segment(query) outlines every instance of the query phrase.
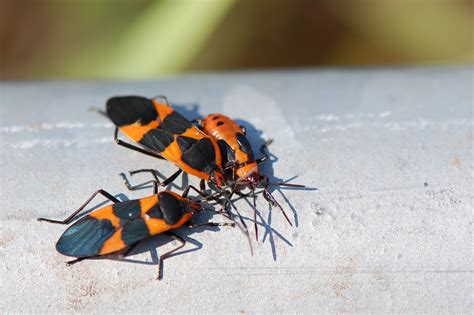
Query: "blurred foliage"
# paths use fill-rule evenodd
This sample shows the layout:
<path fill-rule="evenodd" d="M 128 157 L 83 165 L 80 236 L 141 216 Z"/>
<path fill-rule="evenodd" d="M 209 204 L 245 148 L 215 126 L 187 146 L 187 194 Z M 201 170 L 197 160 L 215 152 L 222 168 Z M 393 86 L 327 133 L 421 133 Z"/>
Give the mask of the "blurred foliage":
<path fill-rule="evenodd" d="M 473 2 L 460 0 L 341 0 L 337 1 L 271 0 L 69 0 L 0 0 L 1 78 L 6 79 L 66 78 L 139 79 L 186 72 L 242 69 L 323 66 L 471 63 L 474 57 L 473 40 Z"/>

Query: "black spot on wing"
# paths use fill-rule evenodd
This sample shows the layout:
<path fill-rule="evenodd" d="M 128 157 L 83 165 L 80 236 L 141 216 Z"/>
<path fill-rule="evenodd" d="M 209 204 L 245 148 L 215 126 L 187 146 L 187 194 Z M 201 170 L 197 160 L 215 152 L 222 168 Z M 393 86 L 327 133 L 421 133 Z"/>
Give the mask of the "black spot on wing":
<path fill-rule="evenodd" d="M 149 209 L 146 213 L 148 215 L 153 218 L 163 218 L 163 214 L 161 209 L 159 203 L 157 203 Z"/>
<path fill-rule="evenodd" d="M 103 244 L 116 230 L 108 219 L 100 219 L 102 220 L 87 216 L 82 219 L 71 226 L 65 231 L 56 244 L 57 251 L 64 255 L 76 257 L 86 257 L 98 255 Z"/>
<path fill-rule="evenodd" d="M 141 215 L 141 209 L 139 200 L 129 200 L 131 201 L 126 201 L 118 203 L 116 203 L 112 205 L 113 213 L 123 221 L 128 221 L 136 219 L 140 217 Z"/>
<path fill-rule="evenodd" d="M 222 157 L 222 164 L 224 165 L 228 163 L 232 163 L 236 161 L 235 153 L 225 140 L 220 139 L 217 141 Z"/>
<path fill-rule="evenodd" d="M 173 134 L 181 134 L 185 132 L 186 130 L 192 126 L 191 122 L 187 120 L 187 119 L 177 112 L 173 111 L 167 116 L 166 116 L 161 125 L 163 129 Z"/>
<path fill-rule="evenodd" d="M 131 200 L 114 204 L 112 208 L 115 215 L 120 218 L 120 224 L 122 227 L 122 233 L 121 235 L 122 239 L 127 246 L 131 245 L 149 236 L 148 228 L 146 224 L 141 216 L 141 208 L 139 200 Z"/>
<path fill-rule="evenodd" d="M 220 118 L 219 116 L 215 116 L 211 119 L 214 120 L 216 120 Z"/>
<path fill-rule="evenodd" d="M 174 138 L 172 134 L 164 130 L 159 126 L 158 128 L 152 129 L 147 132 L 142 138 L 139 143 L 149 148 L 159 152 L 163 152 L 174 140 Z"/>
<path fill-rule="evenodd" d="M 237 133 L 237 139 L 241 150 L 249 155 L 248 156 L 249 161 L 253 161 L 254 159 L 254 157 L 252 149 L 250 144 L 248 140 L 243 134 L 239 133 Z"/>
<path fill-rule="evenodd" d="M 210 174 L 214 169 L 216 156 L 213 144 L 209 138 L 205 138 L 198 140 L 183 136 L 177 138 L 178 144 L 182 154 L 182 160 L 187 164 L 193 168 L 200 171 Z"/>
<path fill-rule="evenodd" d="M 159 205 L 162 211 L 163 218 L 167 224 L 172 225 L 177 223 L 182 217 L 185 212 L 186 208 L 186 204 L 179 200 L 173 195 L 166 192 L 161 192 L 159 195 Z"/>
<path fill-rule="evenodd" d="M 224 124 L 224 122 L 220 121 L 218 123 L 217 121 L 217 126 L 220 126 Z"/>
<path fill-rule="evenodd" d="M 111 98 L 108 100 L 106 106 L 107 114 L 114 124 L 120 127 L 132 124 L 138 121 L 143 125 L 145 125 L 157 119 L 158 114 L 152 100 L 138 96 L 120 96 Z"/>
<path fill-rule="evenodd" d="M 121 235 L 122 239 L 127 246 L 131 245 L 151 235 L 150 234 L 147 226 L 145 222 L 142 218 L 137 218 L 123 225 L 123 229 Z"/>
<path fill-rule="evenodd" d="M 198 141 L 198 140 L 188 137 L 184 136 L 181 136 L 177 137 L 177 142 L 181 152 L 184 152 L 192 148 L 192 146 L 196 144 Z"/>

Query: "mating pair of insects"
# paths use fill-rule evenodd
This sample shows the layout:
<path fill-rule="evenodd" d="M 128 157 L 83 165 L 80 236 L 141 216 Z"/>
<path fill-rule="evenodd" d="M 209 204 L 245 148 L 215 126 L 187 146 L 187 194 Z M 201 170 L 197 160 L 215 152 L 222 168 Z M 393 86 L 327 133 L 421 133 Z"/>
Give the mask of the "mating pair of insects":
<path fill-rule="evenodd" d="M 292 224 L 281 206 L 268 190 L 269 184 L 297 187 L 306 187 L 301 185 L 282 183 L 270 183 L 267 177 L 259 173 L 258 164 L 263 162 L 269 157 L 264 150 L 268 142 L 260 149 L 263 157 L 256 159 L 246 135 L 246 129 L 222 114 L 212 114 L 201 120 L 189 121 L 172 108 L 165 97 L 148 98 L 137 96 L 121 96 L 108 99 L 105 112 L 101 112 L 116 125 L 114 136 L 116 143 L 122 146 L 154 157 L 172 162 L 180 169 L 161 183 L 154 171 L 150 169 L 143 169 L 130 172 L 131 175 L 141 172 L 150 172 L 155 179 L 132 187 L 124 175 L 125 185 L 131 190 L 140 188 L 152 182 L 154 191 L 152 196 L 130 201 L 120 201 L 104 190 L 98 190 L 78 209 L 64 220 L 56 220 L 41 218 L 37 220 L 61 224 L 70 224 L 97 194 L 101 194 L 114 203 L 90 213 L 78 220 L 65 231 L 56 244 L 56 248 L 61 254 L 78 258 L 67 264 L 72 264 L 85 259 L 116 253 L 126 256 L 141 241 L 149 236 L 166 233 L 180 242 L 179 246 L 161 255 L 158 264 L 158 279 L 161 279 L 161 265 L 164 260 L 185 245 L 184 239 L 171 231 L 184 225 L 197 226 L 189 221 L 194 214 L 205 210 L 219 213 L 230 219 L 234 223 L 215 223 L 211 222 L 200 225 L 215 226 L 239 226 L 246 235 L 251 246 L 247 226 L 232 201 L 233 195 L 248 196 L 239 192 L 244 188 L 249 188 L 253 199 L 255 234 L 258 242 L 258 234 L 256 218 L 256 188 L 263 188 L 263 195 L 266 200 L 280 209 L 287 221 Z M 183 171 L 201 179 L 200 189 L 190 185 L 186 187 L 181 195 L 168 190 L 158 192 L 158 186 L 167 186 L 177 178 Z M 223 207 L 219 211 L 207 208 L 200 203 L 204 201 L 214 200 Z M 118 139 L 118 130 L 142 146 L 137 146 Z M 237 224 L 228 208 L 229 204 L 236 212 L 242 225 Z M 193 199 L 189 198 L 188 194 L 191 189 L 200 196 Z M 206 193 L 206 183 L 215 193 Z"/>

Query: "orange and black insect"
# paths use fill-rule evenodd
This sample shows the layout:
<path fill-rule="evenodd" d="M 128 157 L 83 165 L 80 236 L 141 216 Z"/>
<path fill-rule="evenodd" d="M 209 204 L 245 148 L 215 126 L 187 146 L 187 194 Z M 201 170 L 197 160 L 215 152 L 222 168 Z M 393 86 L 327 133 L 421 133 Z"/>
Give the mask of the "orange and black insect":
<path fill-rule="evenodd" d="M 158 158 L 167 160 L 178 166 L 179 170 L 161 183 L 162 186 L 166 186 L 177 178 L 182 171 L 195 176 L 201 179 L 201 191 L 205 190 L 205 182 L 209 182 L 222 192 L 224 185 L 224 176 L 222 166 L 222 158 L 220 149 L 214 137 L 207 135 L 171 107 L 166 98 L 162 96 L 151 99 L 138 96 L 120 96 L 111 98 L 107 102 L 105 115 L 110 118 L 116 126 L 114 139 L 118 144 L 133 150 Z M 118 129 L 130 138 L 140 144 L 148 150 L 140 148 L 118 139 Z M 237 209 L 227 197 L 227 201 L 238 214 L 242 224 L 246 229 L 246 225 Z M 147 169 L 142 169 L 130 173 L 137 173 L 143 171 L 151 171 Z M 126 185 L 130 188 L 127 180 Z M 225 194 L 221 195 L 226 198 Z"/>
<path fill-rule="evenodd" d="M 306 188 L 302 185 L 283 183 L 270 183 L 268 177 L 259 173 L 258 164 L 268 159 L 268 155 L 265 151 L 266 146 L 272 142 L 270 141 L 264 144 L 260 149 L 264 156 L 256 160 L 250 144 L 246 136 L 246 130 L 228 117 L 222 114 L 210 114 L 199 122 L 203 131 L 215 138 L 221 151 L 226 185 L 234 187 L 233 191 L 240 188 L 249 187 L 253 193 L 254 199 L 254 218 L 257 241 L 258 235 L 256 222 L 255 195 L 255 188 L 263 188 L 263 195 L 267 201 L 279 208 L 290 225 L 292 225 L 291 221 L 279 203 L 272 195 L 268 189 L 269 184 L 273 185 Z"/>
<path fill-rule="evenodd" d="M 118 144 L 126 147 L 158 158 L 165 159 L 175 164 L 180 169 L 160 185 L 165 186 L 171 182 L 183 171 L 221 187 L 224 181 L 222 166 L 222 160 L 219 148 L 215 140 L 204 133 L 170 106 L 165 97 L 158 97 L 153 99 L 137 96 L 121 96 L 110 98 L 106 103 L 106 114 L 117 127 L 115 131 L 115 139 Z M 118 139 L 118 129 L 130 138 L 149 150 L 137 147 Z"/>
<path fill-rule="evenodd" d="M 98 190 L 78 209 L 63 221 L 41 218 L 37 220 L 61 224 L 70 224 L 98 193 L 102 195 L 114 203 L 94 211 L 83 217 L 70 226 L 62 235 L 56 245 L 57 251 L 66 256 L 77 257 L 77 259 L 70 261 L 68 265 L 87 259 L 115 253 L 122 253 L 123 258 L 129 253 L 144 239 L 154 235 L 165 233 L 180 242 L 179 246 L 161 255 L 158 264 L 158 275 L 157 280 L 161 278 L 162 261 L 185 245 L 185 240 L 171 231 L 184 225 L 197 226 L 189 221 L 194 214 L 204 210 L 211 210 L 205 208 L 198 202 L 187 198 L 190 187 L 199 193 L 197 189 L 192 186 L 187 186 L 182 195 L 166 190 L 158 193 L 158 182 L 154 180 L 154 195 L 136 200 L 120 201 L 109 193 L 103 190 Z M 208 222 L 199 226 L 225 226 L 234 225 L 234 223 L 220 223 Z"/>

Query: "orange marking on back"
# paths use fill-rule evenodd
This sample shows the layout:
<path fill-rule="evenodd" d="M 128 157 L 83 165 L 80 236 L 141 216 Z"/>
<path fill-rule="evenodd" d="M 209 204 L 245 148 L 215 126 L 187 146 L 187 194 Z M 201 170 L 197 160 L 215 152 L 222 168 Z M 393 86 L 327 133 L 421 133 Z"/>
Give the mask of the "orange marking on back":
<path fill-rule="evenodd" d="M 153 103 L 157 111 L 161 121 L 163 121 L 166 117 L 167 116 L 173 112 L 174 110 L 173 108 L 165 104 L 159 102 L 155 100 L 152 100 Z"/>
<path fill-rule="evenodd" d="M 222 167 L 222 157 L 219 150 L 216 140 L 210 137 L 195 127 L 193 126 L 187 129 L 183 134 L 179 135 L 175 135 L 175 141 L 170 144 L 161 154 L 165 158 L 169 161 L 173 163 L 180 168 L 185 172 L 205 180 L 210 180 L 210 175 L 206 173 L 193 168 L 187 164 L 182 161 L 182 153 L 176 140 L 177 136 L 185 136 L 199 141 L 204 138 L 209 138 L 214 148 L 215 153 L 215 162 L 218 167 Z"/>
<path fill-rule="evenodd" d="M 167 115 L 174 111 L 172 108 L 164 104 L 160 103 L 156 101 L 152 101 L 159 115 L 159 119 L 152 121 L 146 125 L 142 125 L 139 120 L 133 124 L 128 125 L 120 127 L 120 130 L 130 138 L 138 143 L 142 139 L 144 135 L 152 129 L 157 128 Z"/>
<path fill-rule="evenodd" d="M 150 131 L 150 130 L 158 127 L 159 126 L 158 121 L 153 121 L 146 125 L 142 125 L 139 123 L 137 123 L 120 127 L 120 130 L 130 138 L 135 141 L 138 142 L 142 139 L 144 135 Z"/>
<path fill-rule="evenodd" d="M 167 224 L 163 219 L 153 218 L 149 217 L 145 219 L 149 232 L 152 235 L 156 235 L 165 232 L 169 230 L 179 228 L 185 223 L 192 217 L 192 213 L 190 212 L 189 212 L 184 214 L 181 218 L 176 224 L 172 225 Z"/>
<path fill-rule="evenodd" d="M 104 219 L 109 220 L 116 229 L 120 226 L 120 220 L 113 212 L 112 204 L 107 206 L 90 213 L 88 216 L 101 220 Z"/>
<path fill-rule="evenodd" d="M 127 246 L 122 239 L 122 232 L 123 228 L 120 228 L 109 238 L 105 241 L 100 251 L 100 255 L 103 255 L 115 252 L 123 249 L 127 247 Z"/>
<path fill-rule="evenodd" d="M 140 199 L 139 201 L 140 203 L 141 214 L 142 216 L 148 212 L 150 208 L 154 206 L 158 201 L 158 199 L 157 195 L 152 195 L 152 196 Z"/>

